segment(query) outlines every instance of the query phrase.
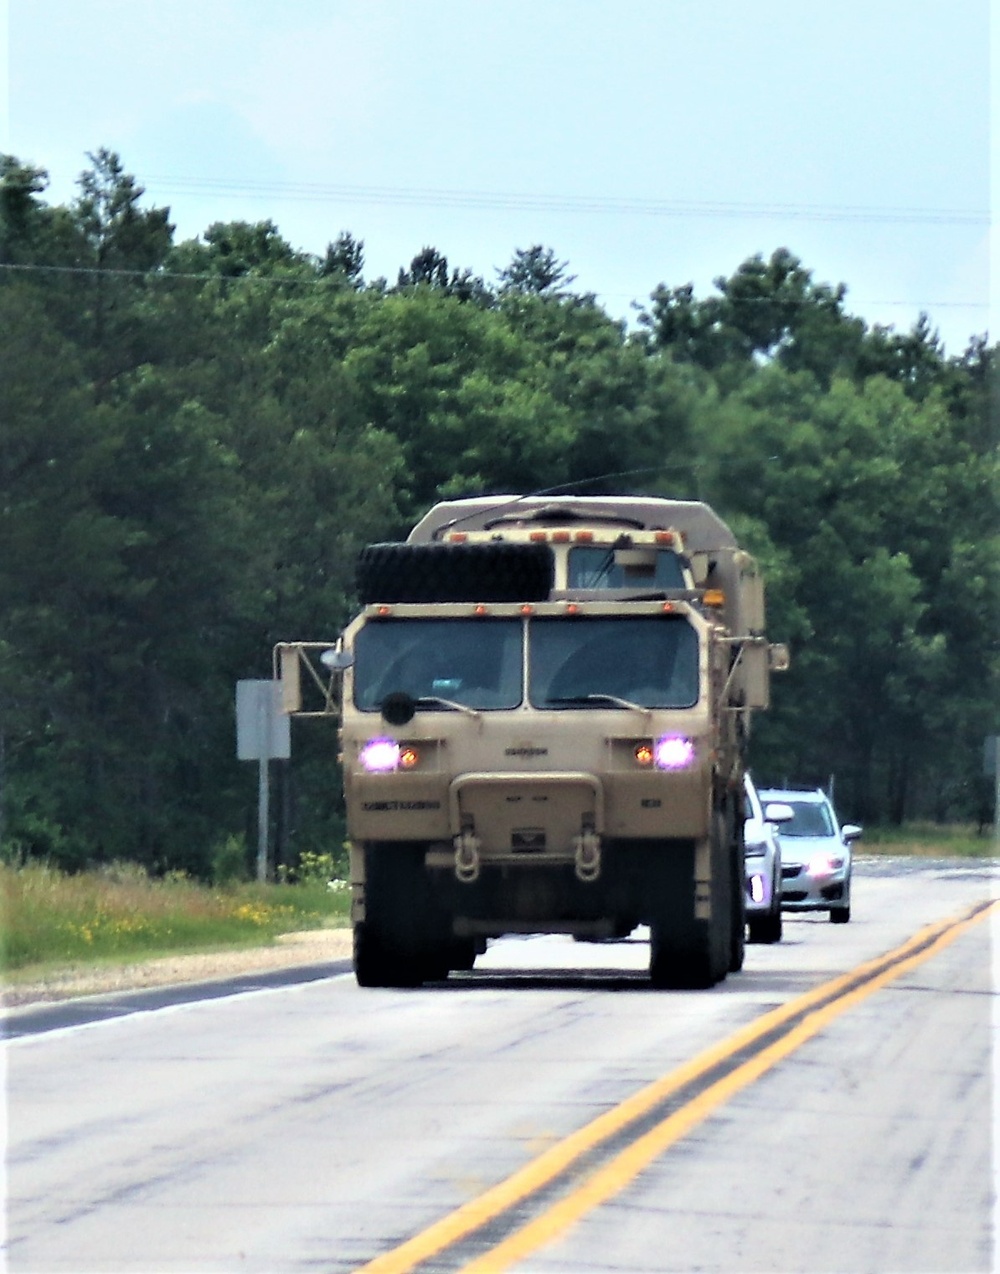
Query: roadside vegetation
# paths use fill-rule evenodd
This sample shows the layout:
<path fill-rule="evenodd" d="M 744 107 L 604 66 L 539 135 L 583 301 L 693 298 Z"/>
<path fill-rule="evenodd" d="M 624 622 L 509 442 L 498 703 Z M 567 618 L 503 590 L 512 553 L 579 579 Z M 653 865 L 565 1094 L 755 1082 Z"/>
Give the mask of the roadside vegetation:
<path fill-rule="evenodd" d="M 165 955 L 269 945 L 279 934 L 346 925 L 349 913 L 349 891 L 346 881 L 327 877 L 331 859 L 311 855 L 299 880 L 275 884 L 236 882 L 210 886 L 175 872 L 162 879 L 151 879 L 139 865 L 123 862 L 71 875 L 43 863 L 27 863 L 19 867 L 0 863 L 0 959 L 6 977 L 60 966 L 143 960 Z"/>
<path fill-rule="evenodd" d="M 966 350 L 945 351 L 927 314 L 908 333 L 869 324 L 849 311 L 847 284 L 823 282 L 785 245 L 729 264 L 703 296 L 682 280 L 650 281 L 649 302 L 622 321 L 575 287 L 569 265 L 543 244 L 520 248 L 492 280 L 453 266 L 439 248 L 425 245 L 395 279 L 366 276 L 363 239 L 342 230 L 321 258 L 294 249 L 272 221 L 215 223 L 194 239 L 176 242 L 169 208 L 152 203 L 116 153 L 95 151 L 70 203 L 50 205 L 42 159 L 0 155 L 0 861 L 48 863 L 72 874 L 129 859 L 166 882 L 175 873 L 217 885 L 216 842 L 240 849 L 257 797 L 257 770 L 235 757 L 234 693 L 239 679 L 268 678 L 276 641 L 336 637 L 357 607 L 355 564 L 362 545 L 399 538 L 439 498 L 532 491 L 641 494 L 708 501 L 761 563 L 768 590 L 768 638 L 789 644 L 793 661 L 750 734 L 749 761 L 761 785 L 835 785 L 841 818 L 866 826 L 993 822 L 993 779 L 983 774 L 984 741 L 996 735 L 1000 682 L 1000 471 L 997 452 L 998 346 L 971 332 Z M 291 760 L 272 762 L 275 862 L 293 866 L 344 838 L 334 722 L 294 721 Z"/>
<path fill-rule="evenodd" d="M 898 855 L 927 858 L 1000 858 L 1000 846 L 990 826 L 982 830 L 972 825 L 940 825 L 932 823 L 914 823 L 896 827 L 891 826 L 866 828 L 862 840 L 857 843 L 856 853 L 887 856 Z"/>

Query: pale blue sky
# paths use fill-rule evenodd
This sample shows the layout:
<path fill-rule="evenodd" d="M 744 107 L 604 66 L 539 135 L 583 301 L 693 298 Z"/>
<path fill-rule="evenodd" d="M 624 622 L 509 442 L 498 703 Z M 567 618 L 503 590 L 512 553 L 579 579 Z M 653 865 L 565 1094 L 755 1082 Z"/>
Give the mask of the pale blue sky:
<path fill-rule="evenodd" d="M 196 236 L 214 221 L 272 219 L 294 247 L 318 253 L 343 229 L 365 241 L 366 277 L 394 276 L 426 244 L 492 282 L 517 248 L 549 246 L 614 317 L 624 317 L 657 286 L 693 283 L 700 296 L 752 254 L 787 246 L 821 282 L 848 284 L 847 310 L 905 331 L 925 309 L 952 354 L 997 321 L 989 315 L 991 0 L 485 0 L 0 0 L 7 27 L 9 85 L 2 149 L 50 170 L 50 202 L 69 201 L 89 150 L 111 147 L 147 189 L 146 203 L 170 206 L 179 239 Z"/>

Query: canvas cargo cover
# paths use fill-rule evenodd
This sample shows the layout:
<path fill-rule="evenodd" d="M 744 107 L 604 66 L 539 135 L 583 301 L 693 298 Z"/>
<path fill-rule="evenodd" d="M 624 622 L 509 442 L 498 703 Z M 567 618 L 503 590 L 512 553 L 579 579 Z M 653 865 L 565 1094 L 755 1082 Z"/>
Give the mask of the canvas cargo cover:
<path fill-rule="evenodd" d="M 689 552 L 709 552 L 738 547 L 733 534 L 725 522 L 704 502 L 642 496 L 595 496 L 495 495 L 439 502 L 418 522 L 408 536 L 410 543 L 438 541 L 452 530 L 477 531 L 503 527 L 559 525 L 562 521 L 589 518 L 631 521 L 637 529 L 653 530 L 674 528 L 682 533 Z"/>

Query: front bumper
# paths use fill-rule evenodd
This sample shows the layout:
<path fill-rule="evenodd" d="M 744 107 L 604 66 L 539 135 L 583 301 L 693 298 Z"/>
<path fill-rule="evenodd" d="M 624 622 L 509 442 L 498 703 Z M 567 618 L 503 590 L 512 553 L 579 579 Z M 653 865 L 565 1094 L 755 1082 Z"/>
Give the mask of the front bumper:
<path fill-rule="evenodd" d="M 773 909 L 774 901 L 773 865 L 763 858 L 747 859 L 745 870 L 745 909 L 747 914 L 767 914 Z"/>
<path fill-rule="evenodd" d="M 819 874 L 811 873 L 808 866 L 784 863 L 782 869 L 782 908 L 789 911 L 828 910 L 832 907 L 847 905 L 850 900 L 850 867 L 846 866 L 836 870 Z"/>

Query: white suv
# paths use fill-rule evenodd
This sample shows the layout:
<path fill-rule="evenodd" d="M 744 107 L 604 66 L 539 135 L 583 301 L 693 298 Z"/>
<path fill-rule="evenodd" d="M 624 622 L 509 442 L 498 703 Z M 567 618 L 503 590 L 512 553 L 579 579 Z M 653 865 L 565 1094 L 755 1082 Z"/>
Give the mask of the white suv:
<path fill-rule="evenodd" d="M 840 825 L 831 801 L 822 790 L 765 789 L 759 794 L 763 802 L 779 802 L 791 808 L 792 816 L 780 829 L 782 861 L 782 905 L 785 910 L 827 910 L 832 923 L 847 923 L 851 916 L 852 844 L 862 835 L 862 828 L 853 824 Z"/>
<path fill-rule="evenodd" d="M 746 910 L 749 941 L 753 943 L 774 943 L 782 938 L 782 857 L 777 825 L 792 818 L 792 810 L 778 803 L 764 805 L 748 773 L 745 777 L 745 815 L 744 834 Z"/>

